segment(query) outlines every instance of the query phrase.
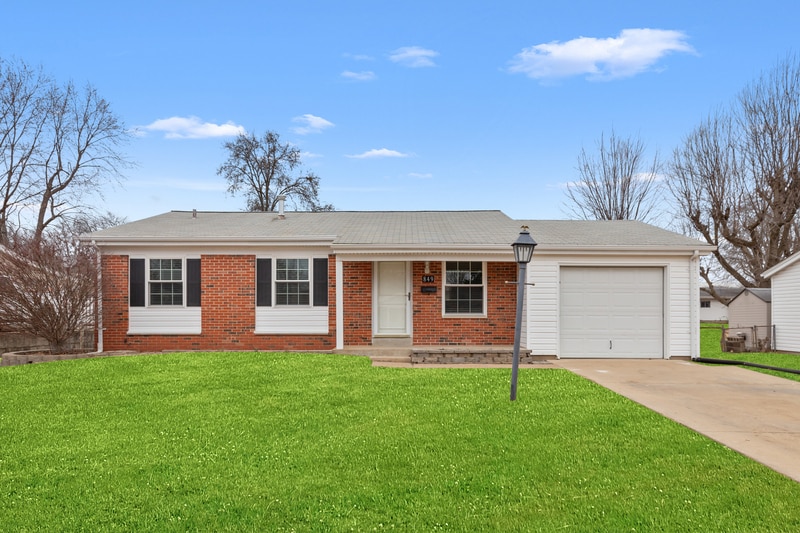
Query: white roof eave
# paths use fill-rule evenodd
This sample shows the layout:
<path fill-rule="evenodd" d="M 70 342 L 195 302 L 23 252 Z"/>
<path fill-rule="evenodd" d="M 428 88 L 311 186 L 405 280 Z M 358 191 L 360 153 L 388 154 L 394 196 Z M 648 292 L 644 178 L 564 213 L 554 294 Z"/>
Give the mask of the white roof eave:
<path fill-rule="evenodd" d="M 691 246 L 658 245 L 636 246 L 600 245 L 594 246 L 572 245 L 538 245 L 534 252 L 534 257 L 538 254 L 542 253 L 557 254 L 606 254 L 610 253 L 629 254 L 644 254 L 691 255 L 697 252 L 702 256 L 711 254 L 715 248 L 707 245 Z"/>
<path fill-rule="evenodd" d="M 762 274 L 762 276 L 767 279 L 771 278 L 771 277 L 789 267 L 795 263 L 800 259 L 800 253 L 796 253 L 791 256 L 787 258 L 766 270 Z"/>
<path fill-rule="evenodd" d="M 269 244 L 276 244 L 283 245 L 292 244 L 300 246 L 330 246 L 336 236 L 295 236 L 293 237 L 278 237 L 260 238 L 256 237 L 240 238 L 212 238 L 204 237 L 200 238 L 172 237 L 155 239 L 146 237 L 112 237 L 100 239 L 84 238 L 79 239 L 85 244 L 91 244 L 101 247 L 118 247 L 122 246 L 147 247 L 157 247 L 183 245 L 205 245 L 217 247 L 222 246 L 238 247 L 243 246 L 253 246 Z"/>

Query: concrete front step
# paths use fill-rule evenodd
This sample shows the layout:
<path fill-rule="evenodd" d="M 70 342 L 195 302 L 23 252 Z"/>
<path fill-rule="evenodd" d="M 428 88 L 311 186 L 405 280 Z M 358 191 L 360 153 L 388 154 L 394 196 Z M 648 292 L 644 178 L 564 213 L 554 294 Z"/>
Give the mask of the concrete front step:
<path fill-rule="evenodd" d="M 462 364 L 483 365 L 504 365 L 511 364 L 513 357 L 513 346 L 430 346 L 398 347 L 378 346 L 354 346 L 335 351 L 337 353 L 368 356 L 376 364 L 387 366 L 433 365 L 458 365 Z M 520 364 L 529 364 L 540 363 L 551 358 L 530 355 L 531 351 L 523 348 L 520 352 Z"/>

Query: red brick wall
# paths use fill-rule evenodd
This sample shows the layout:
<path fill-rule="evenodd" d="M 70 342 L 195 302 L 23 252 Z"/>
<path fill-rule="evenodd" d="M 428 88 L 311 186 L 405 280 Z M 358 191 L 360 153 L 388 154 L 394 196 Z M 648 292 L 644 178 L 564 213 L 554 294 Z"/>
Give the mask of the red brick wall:
<path fill-rule="evenodd" d="M 103 256 L 103 287 L 104 351 L 124 350 L 149 351 L 178 350 L 329 350 L 335 348 L 335 256 L 329 256 L 329 333 L 325 335 L 255 335 L 255 257 L 251 255 L 202 255 L 201 260 L 201 275 L 202 335 L 128 335 L 128 256 Z"/>
<path fill-rule="evenodd" d="M 256 339 L 253 334 L 255 322 L 255 257 L 238 255 L 201 255 L 201 281 L 202 335 L 205 346 L 213 346 L 223 350 L 250 350 L 256 347 Z"/>
<path fill-rule="evenodd" d="M 516 309 L 516 285 L 504 283 L 517 280 L 517 263 L 488 263 L 486 269 L 486 317 L 443 317 L 442 301 L 444 294 L 442 263 L 430 261 L 430 274 L 436 278 L 434 283 L 421 283 L 424 272 L 424 262 L 414 262 L 412 271 L 413 299 L 413 345 L 513 345 Z M 425 285 L 436 287 L 436 293 L 422 293 L 420 288 Z"/>
<path fill-rule="evenodd" d="M 101 259 L 102 277 L 102 296 L 103 332 L 104 350 L 109 351 L 125 349 L 126 334 L 128 329 L 128 280 L 129 260 L 128 256 L 115 255 L 111 256 L 103 255 Z"/>
<path fill-rule="evenodd" d="M 372 344 L 372 292 L 373 262 L 343 262 L 343 295 L 344 303 L 343 307 L 344 323 L 344 346 L 363 346 Z"/>

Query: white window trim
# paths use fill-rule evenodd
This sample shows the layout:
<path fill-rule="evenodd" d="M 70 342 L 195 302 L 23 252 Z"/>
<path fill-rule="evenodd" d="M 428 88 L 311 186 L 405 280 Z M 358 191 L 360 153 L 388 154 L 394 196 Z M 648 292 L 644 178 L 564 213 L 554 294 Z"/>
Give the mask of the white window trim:
<path fill-rule="evenodd" d="M 441 265 L 442 279 L 442 296 L 441 300 L 442 310 L 442 318 L 485 318 L 488 316 L 487 274 L 487 261 L 461 260 L 457 261 L 443 261 Z M 477 262 L 481 262 L 482 274 L 483 300 L 482 313 L 446 313 L 446 301 L 447 275 L 446 262 L 469 262 L 473 263 Z"/>
<path fill-rule="evenodd" d="M 145 306 L 159 308 L 182 308 L 186 307 L 187 293 L 186 258 L 181 256 L 171 256 L 169 257 L 156 257 L 146 258 L 145 265 Z M 181 262 L 181 278 L 180 282 L 182 286 L 181 299 L 181 304 L 151 304 L 151 288 L 152 284 L 178 283 L 178 280 L 158 281 L 150 280 L 151 264 L 152 260 L 174 260 L 178 258 Z"/>
<path fill-rule="evenodd" d="M 272 301 L 273 307 L 282 308 L 304 308 L 313 306 L 313 257 L 295 257 L 275 257 L 272 262 Z M 306 283 L 308 286 L 308 304 L 280 304 L 277 302 L 278 298 L 278 288 L 279 284 L 288 284 L 291 283 Z M 290 260 L 307 261 L 307 279 L 303 280 L 277 280 L 278 260 Z"/>

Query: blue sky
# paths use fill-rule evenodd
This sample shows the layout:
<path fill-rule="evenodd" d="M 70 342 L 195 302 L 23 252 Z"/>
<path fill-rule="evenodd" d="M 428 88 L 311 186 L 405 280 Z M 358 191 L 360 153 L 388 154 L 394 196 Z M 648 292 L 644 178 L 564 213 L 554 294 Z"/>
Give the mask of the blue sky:
<path fill-rule="evenodd" d="M 92 84 L 129 128 L 137 132 L 123 152 L 137 163 L 120 186 L 104 190 L 103 208 L 133 220 L 172 210 L 241 210 L 244 198 L 229 196 L 216 170 L 225 158 L 223 143 L 242 130 L 260 135 L 270 129 L 302 150 L 304 166 L 321 177 L 320 200 L 342 210 L 425 210 L 500 209 L 515 218 L 568 219 L 564 184 L 577 179 L 576 161 L 582 147 L 591 152 L 601 134 L 638 135 L 653 153 L 668 155 L 707 114 L 730 103 L 745 85 L 798 49 L 800 8 L 794 1 L 727 2 L 685 1 L 656 2 L 402 1 L 184 1 L 46 2 L 33 0 L 3 5 L 0 58 L 17 58 L 41 67 L 58 80 Z"/>

